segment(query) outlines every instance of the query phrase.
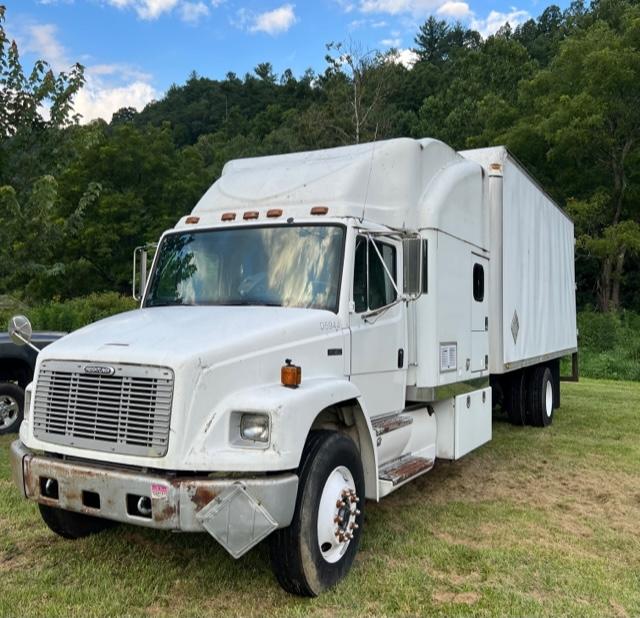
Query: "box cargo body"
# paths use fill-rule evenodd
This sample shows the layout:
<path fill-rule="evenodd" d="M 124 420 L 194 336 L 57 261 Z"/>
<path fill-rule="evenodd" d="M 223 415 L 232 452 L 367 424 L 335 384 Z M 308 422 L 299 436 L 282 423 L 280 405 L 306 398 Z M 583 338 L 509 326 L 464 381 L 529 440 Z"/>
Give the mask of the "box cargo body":
<path fill-rule="evenodd" d="M 501 146 L 460 152 L 462 156 L 483 166 L 488 178 L 491 265 L 489 314 L 490 328 L 490 372 L 497 374 L 574 352 L 577 348 L 574 260 L 574 227 L 572 222 L 506 149 Z"/>

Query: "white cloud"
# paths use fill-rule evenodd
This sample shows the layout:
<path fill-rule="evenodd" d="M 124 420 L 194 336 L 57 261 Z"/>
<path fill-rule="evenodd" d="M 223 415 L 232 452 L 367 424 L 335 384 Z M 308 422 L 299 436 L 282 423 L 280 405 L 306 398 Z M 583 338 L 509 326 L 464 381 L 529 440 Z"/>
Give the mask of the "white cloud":
<path fill-rule="evenodd" d="M 134 10 L 139 18 L 143 20 L 156 20 L 165 14 L 169 14 L 176 9 L 181 20 L 188 23 L 197 23 L 200 19 L 209 15 L 209 5 L 202 0 L 197 0 L 193 1 L 187 0 L 102 0 L 110 5 L 118 9 L 124 10 L 127 9 Z M 211 0 L 210 3 L 215 9 L 227 0 Z"/>
<path fill-rule="evenodd" d="M 172 11 L 177 5 L 179 0 L 107 0 L 107 3 L 119 9 L 134 9 L 140 18 L 146 20 L 154 20 L 158 18 L 164 13 Z"/>
<path fill-rule="evenodd" d="M 519 10 L 513 7 L 510 13 L 504 13 L 492 10 L 485 19 L 479 19 L 475 18 L 471 20 L 470 25 L 471 28 L 478 31 L 485 38 L 495 33 L 504 25 L 508 22 L 513 28 L 531 18 L 530 14 L 524 10 Z"/>
<path fill-rule="evenodd" d="M 334 0 L 334 1 L 340 8 L 343 12 L 347 13 L 351 13 L 356 7 L 355 3 L 350 0 Z"/>
<path fill-rule="evenodd" d="M 402 42 L 400 38 L 387 38 L 380 41 L 380 44 L 386 47 L 390 47 L 397 48 L 401 45 L 401 41 Z"/>
<path fill-rule="evenodd" d="M 397 64 L 401 64 L 406 68 L 411 69 L 418 60 L 418 56 L 416 52 L 411 49 L 398 49 L 395 54 L 391 57 L 391 61 Z"/>
<path fill-rule="evenodd" d="M 263 32 L 273 36 L 287 31 L 296 23 L 297 19 L 294 10 L 294 5 L 290 4 L 285 4 L 273 10 L 258 14 L 251 17 L 251 22 L 248 29 L 251 32 Z"/>
<path fill-rule="evenodd" d="M 468 3 L 466 2 L 455 0 L 449 0 L 437 9 L 436 13 L 442 16 L 451 17 L 457 19 L 461 19 L 469 17 L 473 15 Z"/>
<path fill-rule="evenodd" d="M 103 118 L 109 122 L 113 113 L 122 107 L 133 107 L 139 110 L 152 100 L 158 98 L 159 94 L 151 84 L 152 76 L 127 64 L 88 64 L 85 70 L 86 83 L 74 99 L 74 111 L 83 115 L 81 121 L 86 123 L 96 118 Z M 68 70 L 72 63 L 67 51 L 58 39 L 56 26 L 52 24 L 30 24 L 25 27 L 19 36 L 22 53 L 31 54 L 48 62 L 55 71 Z"/>
<path fill-rule="evenodd" d="M 68 59 L 64 48 L 57 39 L 57 27 L 52 24 L 31 24 L 26 27 L 22 38 L 24 37 L 21 47 L 22 53 L 32 53 L 47 61 L 54 70 L 59 71 L 69 69 L 72 63 Z"/>
<path fill-rule="evenodd" d="M 200 19 L 209 15 L 209 7 L 201 1 L 197 2 L 186 2 L 180 6 L 180 14 L 183 21 L 194 24 L 199 22 Z"/>
<path fill-rule="evenodd" d="M 409 13 L 415 16 L 425 15 L 431 13 L 441 3 L 440 0 L 360 0 L 359 5 L 360 12 L 369 13 L 385 13 L 393 15 L 405 14 Z"/>
<path fill-rule="evenodd" d="M 123 86 L 107 87 L 99 80 L 87 79 L 86 85 L 78 94 L 75 101 L 75 112 L 82 114 L 82 122 L 85 123 L 97 118 L 102 118 L 109 122 L 113 113 L 123 107 L 133 107 L 140 111 L 148 102 L 158 98 L 158 93 L 148 82 L 136 81 Z"/>

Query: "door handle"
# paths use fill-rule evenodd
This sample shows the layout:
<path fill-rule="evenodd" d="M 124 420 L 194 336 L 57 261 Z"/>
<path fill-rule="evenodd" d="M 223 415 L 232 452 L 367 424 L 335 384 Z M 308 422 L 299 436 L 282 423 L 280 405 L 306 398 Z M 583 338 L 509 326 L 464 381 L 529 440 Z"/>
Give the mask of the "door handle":
<path fill-rule="evenodd" d="M 404 351 L 402 348 L 398 350 L 397 361 L 397 363 L 398 369 L 402 369 L 404 364 Z"/>

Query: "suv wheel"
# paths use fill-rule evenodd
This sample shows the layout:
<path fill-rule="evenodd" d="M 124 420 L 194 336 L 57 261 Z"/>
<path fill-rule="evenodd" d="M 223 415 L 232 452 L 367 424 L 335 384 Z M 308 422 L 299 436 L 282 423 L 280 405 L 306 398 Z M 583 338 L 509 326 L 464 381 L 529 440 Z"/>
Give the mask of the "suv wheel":
<path fill-rule="evenodd" d="M 2 382 L 0 385 L 0 434 L 17 433 L 23 418 L 24 396 L 24 390 L 16 384 L 8 382 Z"/>

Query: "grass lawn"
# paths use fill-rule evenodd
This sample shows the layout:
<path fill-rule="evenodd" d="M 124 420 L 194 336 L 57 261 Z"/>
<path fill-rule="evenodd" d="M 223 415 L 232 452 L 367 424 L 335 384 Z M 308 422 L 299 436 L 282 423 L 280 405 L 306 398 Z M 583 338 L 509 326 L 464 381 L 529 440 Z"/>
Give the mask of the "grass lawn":
<path fill-rule="evenodd" d="M 376 504 L 368 503 L 363 544 L 352 573 L 342 584 L 315 600 L 294 598 L 280 590 L 270 571 L 265 543 L 235 562 L 207 535 L 180 535 L 124 526 L 89 539 L 71 542 L 56 537 L 41 522 L 36 505 L 21 499 L 9 479 L 7 452 L 11 437 L 0 438 L 0 615 L 221 615 L 442 615 L 521 615 L 640 616 L 640 383 L 583 380 L 578 384 L 563 384 L 563 404 L 550 429 L 515 428 L 496 417 L 493 441 L 457 463 L 439 463 L 433 471 Z"/>

